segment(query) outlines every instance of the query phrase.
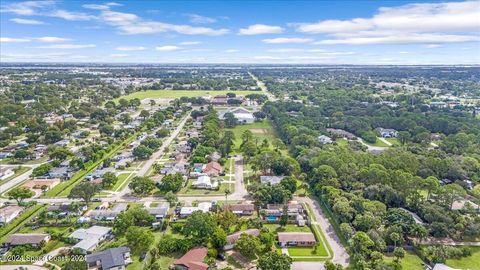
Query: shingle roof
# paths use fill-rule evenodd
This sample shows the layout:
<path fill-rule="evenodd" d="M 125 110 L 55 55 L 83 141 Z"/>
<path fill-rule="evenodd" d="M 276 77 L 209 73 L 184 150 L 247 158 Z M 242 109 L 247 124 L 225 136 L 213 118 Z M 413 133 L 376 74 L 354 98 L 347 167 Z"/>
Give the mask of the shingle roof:
<path fill-rule="evenodd" d="M 103 269 L 109 269 L 113 267 L 116 267 L 125 265 L 125 263 L 124 254 L 130 252 L 130 248 L 124 246 L 122 247 L 108 249 L 104 251 L 91 254 L 86 256 L 86 259 L 87 263 L 94 263 L 97 261 L 101 261 L 102 270 Z"/>
<path fill-rule="evenodd" d="M 38 244 L 46 239 L 45 238 L 49 236 L 48 234 L 13 234 L 9 236 L 5 242 L 11 245 L 19 245 Z"/>
<path fill-rule="evenodd" d="M 283 242 L 282 243 L 291 241 L 304 242 L 315 242 L 315 236 L 310 232 L 279 232 L 278 234 L 278 238 L 279 242 Z"/>
<path fill-rule="evenodd" d="M 248 230 L 237 232 L 233 234 L 227 236 L 227 244 L 235 244 L 239 237 L 243 234 L 245 234 L 257 236 L 261 233 L 260 232 L 258 229 L 248 229 Z"/>
<path fill-rule="evenodd" d="M 173 263 L 176 265 L 181 265 L 185 266 L 189 270 L 204 270 L 208 269 L 208 265 L 205 263 L 203 261 L 206 255 L 207 255 L 208 249 L 204 247 L 197 247 L 188 251 L 185 255 L 178 259 Z"/>

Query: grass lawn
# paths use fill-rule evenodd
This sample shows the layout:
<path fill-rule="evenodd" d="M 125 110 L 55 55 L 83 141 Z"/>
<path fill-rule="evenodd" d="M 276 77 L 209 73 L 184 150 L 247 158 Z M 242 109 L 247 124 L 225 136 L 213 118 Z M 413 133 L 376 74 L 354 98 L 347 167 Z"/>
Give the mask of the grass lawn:
<path fill-rule="evenodd" d="M 222 183 L 220 186 L 219 190 L 215 190 L 197 189 L 191 188 L 191 185 L 193 180 L 188 180 L 188 184 L 179 191 L 177 195 L 179 196 L 202 195 L 224 195 L 226 189 L 230 189 L 230 190 L 233 194 L 234 188 L 234 184 L 232 183 Z"/>
<path fill-rule="evenodd" d="M 268 140 L 272 149 L 274 148 L 271 144 L 273 140 L 277 138 L 276 133 L 269 120 L 264 120 L 259 122 L 255 122 L 251 124 L 238 125 L 231 129 L 225 129 L 226 132 L 228 130 L 233 132 L 235 136 L 234 151 L 239 149 L 242 142 L 242 133 L 247 130 L 251 130 L 254 136 L 257 140 L 258 144 L 262 143 L 264 139 Z"/>
<path fill-rule="evenodd" d="M 450 266 L 450 267 L 458 269 L 475 270 L 480 270 L 480 247 L 469 247 L 472 253 L 472 255 L 467 257 L 463 257 L 460 259 L 450 259 L 446 261 L 446 265 Z"/>
<path fill-rule="evenodd" d="M 254 93 L 262 93 L 259 91 L 247 91 L 221 90 L 215 91 L 217 90 L 149 90 L 145 91 L 141 91 L 135 92 L 125 96 L 120 97 L 129 100 L 136 98 L 139 98 L 140 100 L 148 98 L 173 98 L 190 97 L 213 96 L 220 95 L 224 95 L 228 93 L 235 93 L 238 95 L 246 95 Z M 113 101 L 118 102 L 119 98 L 118 98 Z"/>
<path fill-rule="evenodd" d="M 365 143 L 371 146 L 382 147 L 388 147 L 390 146 L 386 144 L 382 141 L 377 138 L 376 142 L 374 143 L 373 144 L 368 142 L 364 140 Z"/>
<path fill-rule="evenodd" d="M 110 190 L 117 191 L 119 187 L 121 187 L 130 175 L 131 173 L 127 172 L 129 173 L 122 173 L 118 175 L 118 179 L 114 186 L 108 190 Z"/>
<path fill-rule="evenodd" d="M 347 140 L 344 138 L 339 138 L 334 141 L 340 146 L 348 146 L 348 140 Z"/>
<path fill-rule="evenodd" d="M 401 142 L 397 139 L 399 138 L 386 138 L 385 140 L 389 142 L 393 145 L 401 145 Z"/>
<path fill-rule="evenodd" d="M 288 248 L 288 252 L 290 256 L 315 256 L 328 257 L 328 253 L 326 249 L 325 249 L 323 245 L 317 245 L 313 247 L 292 247 Z"/>
<path fill-rule="evenodd" d="M 36 205 L 26 210 L 18 217 L 14 219 L 14 220 L 3 227 L 0 228 L 0 243 L 4 241 L 8 235 L 14 233 L 20 229 L 21 227 L 35 216 L 40 213 L 40 211 L 46 206 L 42 205 Z"/>
<path fill-rule="evenodd" d="M 425 268 L 423 265 L 423 261 L 416 254 L 412 252 L 406 252 L 405 256 L 401 261 L 400 263 L 402 267 L 402 269 L 415 270 L 424 270 Z M 392 262 L 394 259 L 393 255 L 388 254 L 390 255 L 384 257 L 385 262 Z"/>

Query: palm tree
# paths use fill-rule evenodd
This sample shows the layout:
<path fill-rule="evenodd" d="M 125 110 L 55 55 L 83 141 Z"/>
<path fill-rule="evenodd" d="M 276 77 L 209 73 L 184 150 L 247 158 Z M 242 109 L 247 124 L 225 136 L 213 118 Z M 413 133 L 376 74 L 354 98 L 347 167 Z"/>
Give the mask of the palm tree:
<path fill-rule="evenodd" d="M 230 189 L 226 189 L 224 192 L 226 200 L 226 204 L 228 204 L 228 195 L 232 194 L 231 193 L 231 190 Z"/>

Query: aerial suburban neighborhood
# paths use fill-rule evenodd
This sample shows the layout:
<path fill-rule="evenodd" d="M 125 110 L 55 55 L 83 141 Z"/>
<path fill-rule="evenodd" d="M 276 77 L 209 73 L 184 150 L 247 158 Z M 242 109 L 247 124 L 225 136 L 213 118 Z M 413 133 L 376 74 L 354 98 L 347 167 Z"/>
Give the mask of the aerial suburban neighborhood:
<path fill-rule="evenodd" d="M 247 269 L 270 270 L 480 270 L 480 56 L 478 35 L 480 11 L 479 1 L 391 1 L 337 1 L 114 1 L 6 1 L 1 2 L 0 109 L 0 270 L 220 270 Z M 224 15 L 199 15 L 222 10 Z M 253 23 L 262 19 L 270 24 Z"/>

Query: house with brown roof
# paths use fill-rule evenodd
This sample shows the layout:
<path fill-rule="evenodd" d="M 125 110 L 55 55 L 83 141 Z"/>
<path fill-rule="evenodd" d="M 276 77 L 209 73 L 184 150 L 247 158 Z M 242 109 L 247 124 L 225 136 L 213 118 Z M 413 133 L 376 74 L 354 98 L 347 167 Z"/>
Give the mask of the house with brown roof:
<path fill-rule="evenodd" d="M 249 230 L 241 231 L 237 232 L 233 234 L 227 236 L 227 243 L 223 248 L 226 252 L 226 250 L 230 250 L 234 248 L 236 242 L 242 234 L 246 234 L 250 235 L 257 236 L 261 233 L 260 232 L 258 229 L 247 229 Z"/>
<path fill-rule="evenodd" d="M 224 208 L 226 211 L 227 209 L 229 210 L 233 213 L 240 216 L 247 216 L 252 215 L 255 209 L 253 204 L 249 203 L 241 203 L 237 204 L 225 205 Z"/>
<path fill-rule="evenodd" d="M 50 235 L 48 234 L 35 233 L 32 233 L 28 234 L 13 234 L 11 235 L 5 240 L 4 245 L 8 248 L 16 246 L 30 246 L 36 248 L 49 241 L 50 239 Z"/>
<path fill-rule="evenodd" d="M 203 262 L 205 257 L 206 257 L 208 250 L 206 247 L 197 247 L 190 250 L 184 255 L 180 258 L 174 261 L 174 263 L 175 269 L 180 270 L 207 270 L 209 267 L 209 265 Z"/>
<path fill-rule="evenodd" d="M 278 241 L 281 247 L 298 246 L 315 246 L 317 243 L 314 235 L 310 232 L 279 232 L 278 235 Z"/>
<path fill-rule="evenodd" d="M 222 167 L 218 162 L 212 161 L 208 163 L 203 170 L 203 173 L 205 173 L 210 176 L 218 176 L 223 173 L 223 171 Z"/>

